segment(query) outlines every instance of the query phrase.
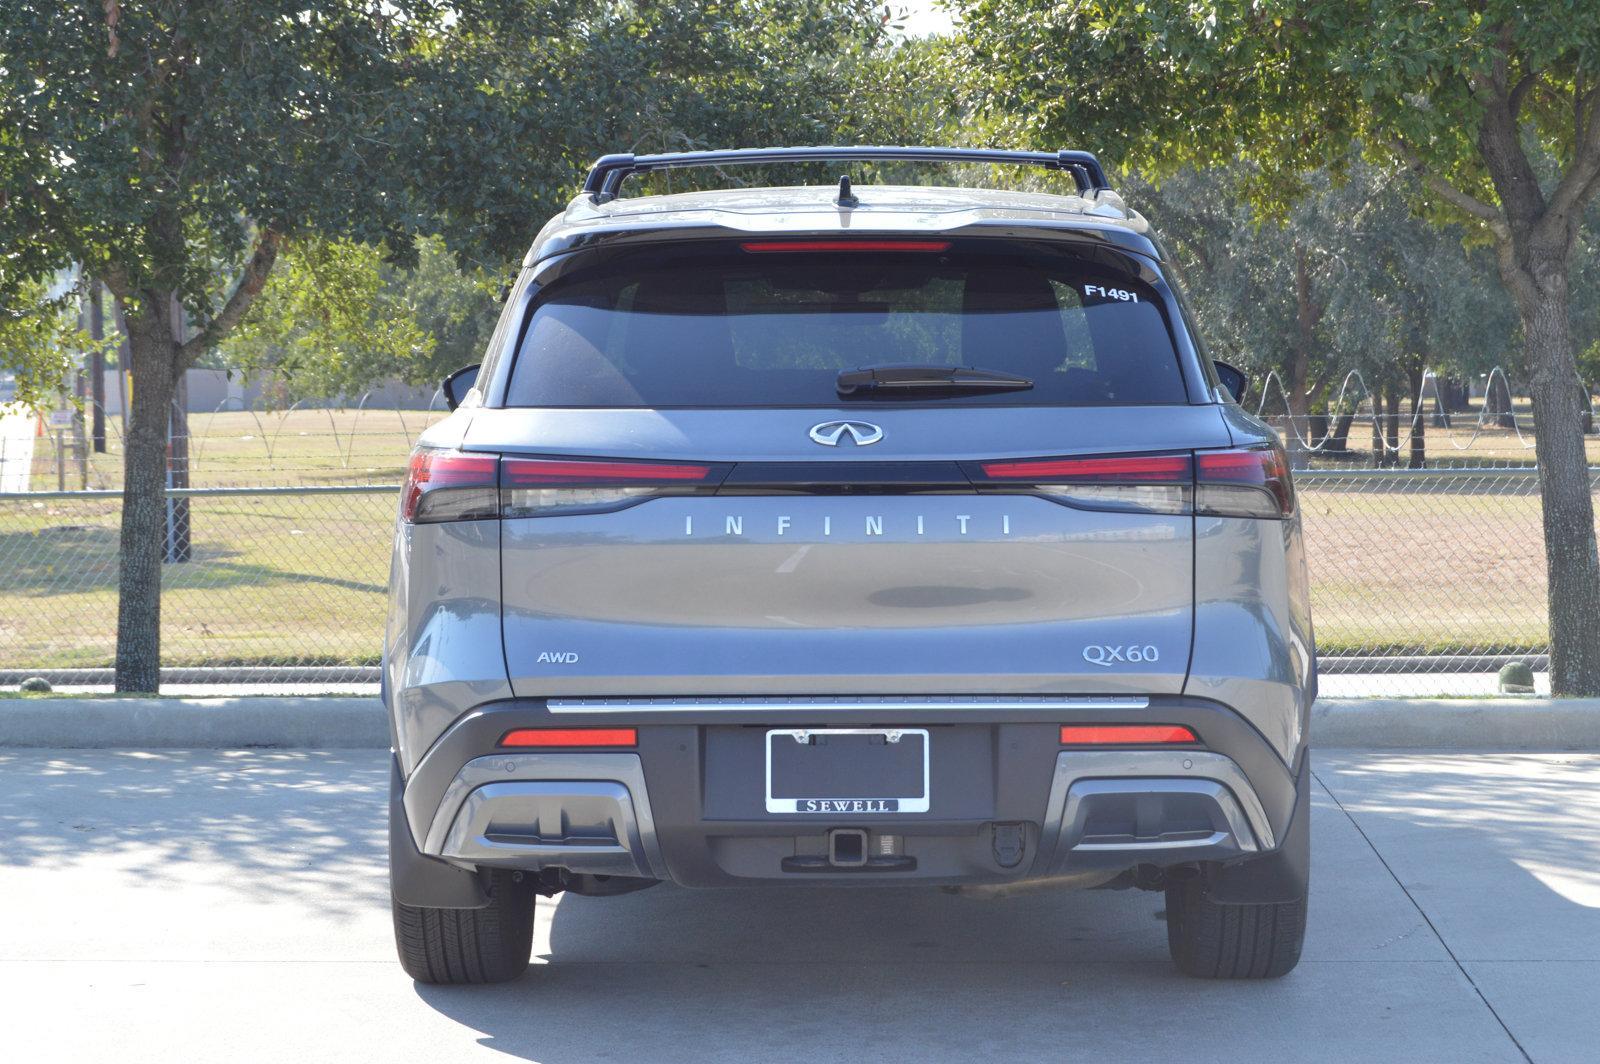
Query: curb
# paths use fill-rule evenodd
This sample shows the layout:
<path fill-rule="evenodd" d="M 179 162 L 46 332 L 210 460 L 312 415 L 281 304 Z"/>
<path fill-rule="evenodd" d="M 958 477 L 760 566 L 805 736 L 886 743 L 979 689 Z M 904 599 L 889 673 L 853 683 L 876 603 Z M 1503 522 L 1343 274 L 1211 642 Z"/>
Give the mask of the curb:
<path fill-rule="evenodd" d="M 388 748 L 391 742 L 383 707 L 375 697 L 341 697 L 262 696 L 226 698 L 72 698 L 0 699 L 0 747 L 60 748 L 209 749 L 268 747 L 325 749 L 346 748 Z"/>
<path fill-rule="evenodd" d="M 1471 750 L 1600 750 L 1600 698 L 1564 699 L 1517 697 L 1479 699 L 1318 699 L 1312 710 L 1311 731 L 1314 747 L 1399 748 L 1429 748 Z"/>
<path fill-rule="evenodd" d="M 217 749 L 263 747 L 327 749 L 388 748 L 390 740 L 386 717 L 377 698 L 361 697 L 256 696 L 231 698 L 98 698 L 0 699 L 0 748 L 44 748 Z M 1498 698 L 1492 699 L 1318 699 L 1312 711 L 1311 731 L 1315 747 L 1483 750 L 1600 750 L 1600 699 Z"/>

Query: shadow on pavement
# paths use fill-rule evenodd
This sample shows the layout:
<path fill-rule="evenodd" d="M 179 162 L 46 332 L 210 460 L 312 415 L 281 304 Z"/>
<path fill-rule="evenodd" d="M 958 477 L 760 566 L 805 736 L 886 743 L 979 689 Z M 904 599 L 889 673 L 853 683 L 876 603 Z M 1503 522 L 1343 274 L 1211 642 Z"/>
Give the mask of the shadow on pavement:
<path fill-rule="evenodd" d="M 387 758 L 377 750 L 330 753 L 274 750 L 214 751 L 27 751 L 0 751 L 0 865 L 65 867 L 93 856 L 145 885 L 181 889 L 191 883 L 182 872 L 202 862 L 228 868 L 223 887 L 254 901 L 294 901 L 336 917 L 387 906 Z"/>

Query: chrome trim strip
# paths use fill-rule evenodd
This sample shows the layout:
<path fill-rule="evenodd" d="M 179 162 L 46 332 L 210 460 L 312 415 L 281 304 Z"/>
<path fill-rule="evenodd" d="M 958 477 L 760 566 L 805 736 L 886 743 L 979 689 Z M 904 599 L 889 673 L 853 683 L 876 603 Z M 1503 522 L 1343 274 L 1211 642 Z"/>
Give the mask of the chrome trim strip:
<path fill-rule="evenodd" d="M 1072 697 L 997 699 L 943 698 L 846 698 L 806 697 L 753 699 L 747 698 L 579 699 L 560 698 L 546 700 L 547 709 L 551 714 L 622 713 L 791 712 L 798 710 L 893 710 L 897 711 L 998 710 L 1052 713 L 1062 710 L 1122 710 L 1148 708 L 1150 699 L 1142 696 L 1110 697 Z"/>

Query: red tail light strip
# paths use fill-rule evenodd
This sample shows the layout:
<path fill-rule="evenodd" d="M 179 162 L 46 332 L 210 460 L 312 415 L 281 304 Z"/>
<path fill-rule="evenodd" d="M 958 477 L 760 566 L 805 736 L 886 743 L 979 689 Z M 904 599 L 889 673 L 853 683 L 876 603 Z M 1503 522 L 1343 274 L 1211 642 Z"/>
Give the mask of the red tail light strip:
<path fill-rule="evenodd" d="M 980 463 L 984 474 L 991 479 L 1014 479 L 1045 483 L 1090 481 L 1156 483 L 1185 483 L 1193 478 L 1193 465 L 1188 455 L 1150 455 L 1101 457 L 1038 459 Z"/>
<path fill-rule="evenodd" d="M 525 728 L 512 730 L 502 737 L 498 746 L 508 748 L 560 748 L 575 749 L 636 747 L 637 735 L 635 728 Z"/>
<path fill-rule="evenodd" d="M 1198 742 L 1197 736 L 1188 727 L 1173 725 L 1141 725 L 1118 724 L 1114 725 L 1063 725 L 1060 729 L 1060 741 L 1062 745 L 1078 746 L 1089 745 L 1112 745 L 1193 744 Z"/>
<path fill-rule="evenodd" d="M 740 245 L 744 251 L 755 253 L 842 252 L 911 252 L 934 253 L 946 251 L 951 246 L 949 241 L 883 240 L 812 240 L 808 241 L 773 241 L 745 242 Z"/>
<path fill-rule="evenodd" d="M 1038 458 L 982 462 L 967 467 L 975 479 L 990 483 L 1087 488 L 1125 486 L 1196 486 L 1201 490 L 1196 512 L 1227 516 L 1286 517 L 1294 512 L 1292 483 L 1284 451 L 1276 445 L 1180 454 L 1157 454 Z M 1088 497 L 1077 499 L 1075 504 L 1096 508 Z M 1187 502 L 1182 509 L 1166 512 L 1188 512 Z"/>
<path fill-rule="evenodd" d="M 502 483 L 509 487 L 551 485 L 630 483 L 705 481 L 710 476 L 711 467 L 704 465 L 593 460 L 508 459 L 501 466 Z"/>

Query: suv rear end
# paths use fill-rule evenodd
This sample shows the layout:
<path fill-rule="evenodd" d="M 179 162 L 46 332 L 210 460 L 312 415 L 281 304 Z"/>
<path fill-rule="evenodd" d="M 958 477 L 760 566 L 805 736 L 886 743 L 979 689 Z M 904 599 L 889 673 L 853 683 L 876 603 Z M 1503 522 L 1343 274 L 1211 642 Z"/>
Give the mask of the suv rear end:
<path fill-rule="evenodd" d="M 611 894 L 669 880 L 685 886 L 1057 883 L 1166 890 L 1172 953 L 1183 971 L 1208 976 L 1279 976 L 1299 958 L 1308 865 L 1306 718 L 1316 681 L 1303 559 L 1289 473 L 1274 435 L 1232 402 L 1196 345 L 1143 222 L 1108 191 L 1093 156 L 913 149 L 788 149 L 601 160 L 587 190 L 534 243 L 481 367 L 452 381 L 463 400 L 415 452 L 397 531 L 384 676 L 396 750 L 390 836 L 397 933 L 408 972 L 430 982 L 512 977 L 526 965 L 534 896 L 562 891 Z M 1039 163 L 1076 174 L 1080 193 L 1066 197 L 923 188 L 804 187 L 617 199 L 618 172 L 772 159 L 881 157 L 887 152 Z"/>

